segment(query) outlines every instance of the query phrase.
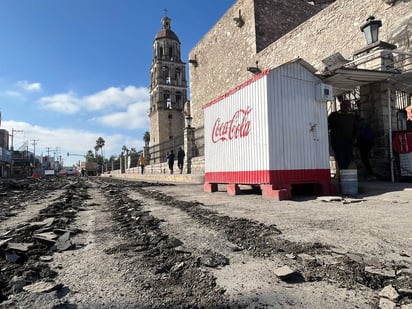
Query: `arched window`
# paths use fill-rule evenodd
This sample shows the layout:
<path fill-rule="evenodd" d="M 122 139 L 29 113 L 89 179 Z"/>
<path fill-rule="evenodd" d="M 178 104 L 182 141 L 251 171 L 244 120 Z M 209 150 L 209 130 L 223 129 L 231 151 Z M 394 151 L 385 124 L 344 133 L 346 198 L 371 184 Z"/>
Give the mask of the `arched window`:
<path fill-rule="evenodd" d="M 166 105 L 166 108 L 171 109 L 172 109 L 172 104 L 170 95 L 169 91 L 165 91 L 163 94 L 163 98 Z"/>
<path fill-rule="evenodd" d="M 176 68 L 175 73 L 175 79 L 179 84 L 181 81 L 181 70 L 180 68 Z"/>
<path fill-rule="evenodd" d="M 169 59 L 173 61 L 173 48 L 171 47 L 169 47 L 169 52 L 168 56 L 169 54 Z"/>
<path fill-rule="evenodd" d="M 162 66 L 162 76 L 165 82 L 167 83 L 168 79 L 168 77 L 170 82 L 170 78 L 169 67 L 166 66 Z"/>
<path fill-rule="evenodd" d="M 181 92 L 176 92 L 175 99 L 176 97 L 176 104 L 178 108 L 178 109 L 182 109 L 183 107 L 183 97 Z"/>

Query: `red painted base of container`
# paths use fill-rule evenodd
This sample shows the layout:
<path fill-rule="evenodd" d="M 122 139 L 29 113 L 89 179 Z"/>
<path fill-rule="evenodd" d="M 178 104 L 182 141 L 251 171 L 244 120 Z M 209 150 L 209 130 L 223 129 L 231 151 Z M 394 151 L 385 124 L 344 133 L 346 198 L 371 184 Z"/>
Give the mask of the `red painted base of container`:
<path fill-rule="evenodd" d="M 319 195 L 327 195 L 337 192 L 331 183 L 330 169 L 317 169 L 315 170 L 287 170 L 277 171 L 273 170 L 263 171 L 222 172 L 209 172 L 205 174 L 204 192 L 216 192 L 218 189 L 218 184 L 227 184 L 227 192 L 231 195 L 236 195 L 240 193 L 239 185 L 243 184 L 252 185 L 259 185 L 262 191 L 262 197 L 273 198 L 280 200 L 290 199 L 292 196 L 292 185 L 301 184 L 316 184 L 316 190 Z"/>

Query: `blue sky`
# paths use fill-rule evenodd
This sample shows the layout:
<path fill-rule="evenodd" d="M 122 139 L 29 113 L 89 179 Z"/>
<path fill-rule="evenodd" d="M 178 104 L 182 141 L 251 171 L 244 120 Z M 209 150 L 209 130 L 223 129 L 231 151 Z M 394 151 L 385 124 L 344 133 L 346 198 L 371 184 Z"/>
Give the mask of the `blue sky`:
<path fill-rule="evenodd" d="M 182 45 L 182 60 L 187 61 L 189 52 L 235 2 L 235 0 L 213 0 L 208 2 L 193 0 L 0 0 L 0 110 L 2 115 L 1 128 L 15 131 L 13 140 L 14 148 L 18 148 L 27 141 L 29 150 L 37 154 L 61 156 L 65 166 L 70 166 L 83 159 L 77 155 L 67 157 L 67 153 L 84 155 L 89 149 L 93 150 L 98 138 L 102 137 L 106 142 L 103 150 L 105 157 L 120 154 L 123 145 L 140 150 L 143 145 L 143 133 L 149 130 L 149 120 L 147 114 L 149 103 L 148 89 L 154 37 L 161 28 L 161 18 L 166 14 L 172 19 L 171 28 L 178 36 Z"/>

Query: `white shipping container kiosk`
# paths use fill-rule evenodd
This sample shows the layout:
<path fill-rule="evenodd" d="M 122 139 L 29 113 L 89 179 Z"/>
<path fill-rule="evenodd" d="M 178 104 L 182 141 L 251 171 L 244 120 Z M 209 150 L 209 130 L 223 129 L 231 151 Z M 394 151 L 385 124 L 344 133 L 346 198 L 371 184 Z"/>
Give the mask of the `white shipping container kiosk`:
<path fill-rule="evenodd" d="M 302 59 L 297 59 L 273 69 L 264 71 L 220 97 L 204 105 L 205 155 L 205 175 L 204 192 L 216 192 L 219 184 L 227 184 L 227 192 L 233 195 L 239 193 L 239 185 L 244 184 L 258 186 L 262 189 L 262 195 L 283 199 L 291 198 L 292 184 L 315 184 L 320 195 L 329 194 L 333 191 L 331 184 L 326 101 L 334 99 L 330 85 L 323 84 L 319 78 L 314 75 L 315 69 Z"/>

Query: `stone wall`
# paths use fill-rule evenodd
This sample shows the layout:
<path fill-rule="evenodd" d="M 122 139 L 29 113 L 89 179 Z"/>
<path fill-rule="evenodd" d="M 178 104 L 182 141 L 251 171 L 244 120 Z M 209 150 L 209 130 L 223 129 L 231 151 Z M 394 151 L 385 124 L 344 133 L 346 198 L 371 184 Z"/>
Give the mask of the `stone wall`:
<path fill-rule="evenodd" d="M 256 60 L 260 69 L 273 68 L 298 57 L 302 58 L 320 70 L 325 68 L 321 60 L 339 51 L 346 58 L 351 57 L 356 50 L 363 48 L 366 44 L 363 34 L 360 30 L 360 26 L 365 23 L 368 16 L 372 15 L 381 20 L 383 25 L 380 29 L 380 39 L 398 45 L 399 49 L 411 52 L 412 32 L 411 22 L 412 18 L 412 8 L 412 1 L 398 1 L 392 6 L 387 5 L 383 0 L 338 0 L 314 16 L 286 34 L 260 52 L 256 54 L 256 43 L 258 39 L 255 30 L 254 0 L 238 0 L 190 52 L 189 59 L 197 59 L 197 66 L 190 65 L 190 81 L 193 127 L 203 126 L 203 105 L 224 94 L 238 85 L 252 77 L 251 73 L 245 70 L 249 66 L 256 66 Z M 240 28 L 235 25 L 233 18 L 239 15 L 239 9 L 245 24 Z"/>
<path fill-rule="evenodd" d="M 321 72 L 324 68 L 323 59 L 339 52 L 344 58 L 349 59 L 359 50 L 367 45 L 360 28 L 371 14 L 382 21 L 379 39 L 398 46 L 397 50 L 412 53 L 412 0 L 397 1 L 391 6 L 380 0 L 338 0 L 284 35 L 260 51 L 259 46 L 263 41 L 263 47 L 269 41 L 265 35 L 277 35 L 268 31 L 263 31 L 265 18 L 258 14 L 268 14 L 270 10 L 258 6 L 267 4 L 271 1 L 257 0 L 238 0 L 190 52 L 189 59 L 197 59 L 197 66 L 190 65 L 190 81 L 193 127 L 200 127 L 204 125 L 202 105 L 206 104 L 253 77 L 252 73 L 245 69 L 250 66 L 257 66 L 262 70 L 276 67 L 296 58 L 303 58 Z M 381 171 L 381 175 L 387 178 L 389 161 L 389 128 L 387 102 L 387 84 L 368 85 L 362 92 L 364 107 L 364 113 L 369 115 L 375 122 L 378 138 L 373 159 Z M 232 19 L 238 15 L 240 11 L 245 24 L 238 28 Z M 393 120 L 396 111 L 391 111 Z M 285 6 L 291 2 L 284 0 Z M 266 18 L 266 23 L 270 22 L 270 18 Z"/>

